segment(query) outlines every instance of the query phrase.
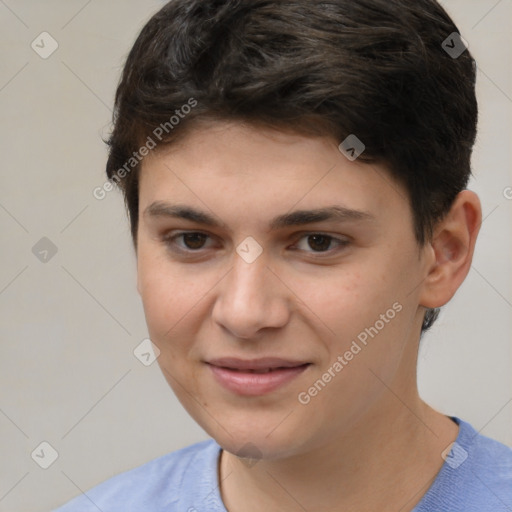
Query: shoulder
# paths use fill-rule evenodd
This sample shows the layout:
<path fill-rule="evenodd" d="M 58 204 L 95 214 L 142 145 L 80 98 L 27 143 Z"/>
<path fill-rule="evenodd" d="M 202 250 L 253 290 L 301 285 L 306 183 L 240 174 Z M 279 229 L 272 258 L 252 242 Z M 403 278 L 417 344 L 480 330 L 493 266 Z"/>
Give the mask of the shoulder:
<path fill-rule="evenodd" d="M 216 485 L 218 457 L 221 449 L 214 440 L 207 440 L 181 449 L 157 458 L 135 468 L 117 475 L 83 493 L 53 512 L 85 512 L 102 510 L 102 512 L 121 512 L 136 511 L 154 512 L 178 510 L 185 506 L 184 510 L 193 509 L 192 504 L 183 503 L 193 488 L 194 494 L 201 493 L 200 486 L 205 486 L 205 494 L 211 492 L 211 485 Z"/>
<path fill-rule="evenodd" d="M 512 448 L 509 447 L 495 440 L 482 435 L 473 430 L 475 433 L 473 442 L 470 448 L 473 453 L 470 466 L 476 477 L 480 477 L 483 484 L 488 483 L 490 487 L 498 492 L 501 491 L 506 492 L 508 500 L 507 505 L 512 508 Z"/>
<path fill-rule="evenodd" d="M 459 434 L 456 440 L 444 456 L 445 462 L 431 487 L 417 507 L 414 512 L 422 512 L 434 510 L 449 510 L 455 512 L 501 512 L 512 510 L 512 448 L 479 433 L 468 423 L 458 418 L 453 418 L 459 425 Z"/>

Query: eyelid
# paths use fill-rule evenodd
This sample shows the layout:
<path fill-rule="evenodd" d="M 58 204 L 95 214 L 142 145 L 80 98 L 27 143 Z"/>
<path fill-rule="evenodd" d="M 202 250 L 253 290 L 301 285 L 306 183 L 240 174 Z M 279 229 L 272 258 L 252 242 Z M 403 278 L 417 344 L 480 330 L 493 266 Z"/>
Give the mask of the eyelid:
<path fill-rule="evenodd" d="M 296 246 L 302 239 L 315 235 L 324 236 L 328 238 L 338 246 L 334 248 L 324 251 L 300 251 L 315 257 L 329 256 L 342 249 L 350 243 L 350 237 L 337 236 L 322 232 L 323 231 L 311 231 L 309 232 L 300 232 L 296 237 L 292 247 Z M 175 243 L 174 240 L 186 235 L 202 235 L 211 240 L 213 236 L 202 231 L 190 230 L 186 230 L 184 231 L 170 232 L 162 236 L 162 241 L 168 246 Z M 206 249 L 203 247 L 196 250 L 177 246 L 177 248 L 170 249 L 184 254 L 199 254 Z"/>
<path fill-rule="evenodd" d="M 316 235 L 323 236 L 330 239 L 337 245 L 335 248 L 324 251 L 302 251 L 308 254 L 312 255 L 316 257 L 329 256 L 344 248 L 344 247 L 350 243 L 350 238 L 341 236 L 336 236 L 331 234 L 320 231 L 311 231 L 309 232 L 302 232 L 297 238 L 297 240 L 294 244 L 294 246 L 303 239 L 312 236 Z"/>
<path fill-rule="evenodd" d="M 186 231 L 170 232 L 165 234 L 161 237 L 162 241 L 168 246 L 175 244 L 175 240 L 186 235 L 202 235 L 209 239 L 213 239 L 212 235 L 201 231 L 191 230 Z M 190 249 L 178 246 L 175 250 L 178 252 L 186 253 L 190 254 L 199 253 L 204 250 L 204 247 L 196 250 Z"/>

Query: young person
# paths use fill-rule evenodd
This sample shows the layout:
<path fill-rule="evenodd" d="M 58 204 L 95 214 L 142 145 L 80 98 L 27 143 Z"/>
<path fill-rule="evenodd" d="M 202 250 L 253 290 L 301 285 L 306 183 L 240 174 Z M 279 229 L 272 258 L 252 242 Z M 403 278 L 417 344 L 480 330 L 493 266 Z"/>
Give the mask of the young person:
<path fill-rule="evenodd" d="M 420 335 L 432 325 L 440 308 L 450 300 L 469 271 L 482 216 L 478 197 L 466 188 L 476 130 L 475 64 L 452 20 L 435 0 L 333 0 L 328 2 L 249 0 L 174 0 L 165 5 L 145 26 L 129 54 L 117 92 L 107 174 L 124 192 L 138 264 L 138 289 L 142 298 L 149 332 L 165 377 L 187 411 L 213 439 L 176 451 L 108 480 L 60 508 L 58 512 L 119 511 L 255 512 L 260 511 L 512 511 L 512 449 L 479 434 L 467 421 L 439 413 L 419 397 L 415 378 Z"/>

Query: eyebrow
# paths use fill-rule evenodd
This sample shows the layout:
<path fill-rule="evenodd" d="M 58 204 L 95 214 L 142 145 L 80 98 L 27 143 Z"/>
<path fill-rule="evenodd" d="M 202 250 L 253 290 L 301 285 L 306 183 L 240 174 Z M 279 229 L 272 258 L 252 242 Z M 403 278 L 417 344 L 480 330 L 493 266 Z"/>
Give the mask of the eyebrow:
<path fill-rule="evenodd" d="M 355 221 L 375 221 L 377 217 L 366 211 L 351 209 L 336 205 L 326 207 L 309 210 L 297 210 L 277 216 L 271 220 L 269 226 L 271 231 L 293 226 L 297 226 L 324 221 L 336 221 L 340 222 Z M 214 216 L 206 212 L 184 205 L 175 205 L 158 201 L 148 206 L 144 211 L 143 216 L 152 218 L 167 217 L 183 219 L 212 227 L 226 228 L 225 224 Z"/>

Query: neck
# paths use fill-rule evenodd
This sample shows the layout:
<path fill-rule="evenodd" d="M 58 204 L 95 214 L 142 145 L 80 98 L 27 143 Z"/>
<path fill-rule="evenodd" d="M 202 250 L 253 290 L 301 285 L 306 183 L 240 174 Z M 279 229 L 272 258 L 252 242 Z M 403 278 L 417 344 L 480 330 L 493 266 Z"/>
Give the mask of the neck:
<path fill-rule="evenodd" d="M 346 432 L 333 439 L 328 440 L 316 449 L 284 459 L 260 460 L 250 465 L 228 452 L 223 451 L 219 468 L 222 498 L 229 512 L 254 512 L 263 510 L 291 512 L 310 510 L 320 512 L 349 510 L 396 511 L 406 512 L 412 510 L 432 483 L 443 464 L 441 454 L 448 445 L 456 439 L 458 428 L 453 421 L 432 409 L 421 400 L 415 390 L 405 403 L 389 391 L 380 404 L 365 414 Z"/>

